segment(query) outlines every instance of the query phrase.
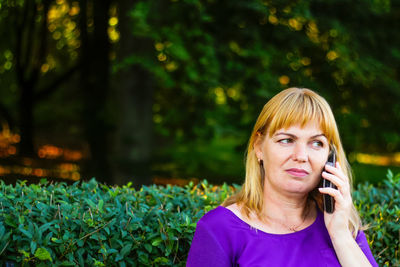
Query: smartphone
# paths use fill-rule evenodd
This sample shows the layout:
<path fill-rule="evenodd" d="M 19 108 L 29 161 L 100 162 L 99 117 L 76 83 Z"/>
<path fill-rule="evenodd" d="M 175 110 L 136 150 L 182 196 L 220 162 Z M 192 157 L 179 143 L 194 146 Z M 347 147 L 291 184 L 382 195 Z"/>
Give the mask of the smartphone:
<path fill-rule="evenodd" d="M 323 200 L 324 210 L 328 213 L 333 213 L 335 204 L 334 199 L 333 197 L 327 194 L 323 194 Z M 336 152 L 333 146 L 329 154 L 328 159 L 326 163 L 327 164 L 335 167 L 336 161 Z M 333 183 L 326 179 L 322 178 L 322 187 L 328 187 L 332 188 L 337 189 L 337 188 Z"/>

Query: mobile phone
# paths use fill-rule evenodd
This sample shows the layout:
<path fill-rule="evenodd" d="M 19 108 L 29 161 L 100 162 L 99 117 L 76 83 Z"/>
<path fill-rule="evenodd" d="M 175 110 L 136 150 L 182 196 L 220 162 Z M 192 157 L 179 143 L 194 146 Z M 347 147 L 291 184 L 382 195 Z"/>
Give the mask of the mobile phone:
<path fill-rule="evenodd" d="M 328 213 L 333 213 L 334 211 L 335 202 L 333 197 L 327 194 L 323 194 L 323 200 L 324 210 Z M 336 152 L 334 148 L 332 148 L 329 154 L 328 159 L 326 163 L 327 164 L 331 166 L 335 167 L 336 159 Z M 322 187 L 328 187 L 332 188 L 337 189 L 337 188 L 333 183 L 328 180 L 324 178 L 322 178 Z"/>

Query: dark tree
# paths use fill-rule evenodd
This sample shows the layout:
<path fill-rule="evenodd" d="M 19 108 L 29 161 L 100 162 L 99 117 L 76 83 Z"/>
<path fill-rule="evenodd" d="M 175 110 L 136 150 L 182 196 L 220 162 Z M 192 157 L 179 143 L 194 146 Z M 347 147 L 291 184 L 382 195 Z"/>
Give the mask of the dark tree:
<path fill-rule="evenodd" d="M 47 16 L 49 9 L 53 2 L 52 0 L 43 0 L 41 1 L 24 1 L 17 3 L 13 1 L 3 4 L 3 7 L 10 24 L 14 25 L 10 38 L 12 43 L 11 50 L 14 55 L 15 71 L 16 81 L 18 88 L 18 118 L 17 123 L 21 138 L 19 145 L 19 154 L 26 156 L 35 156 L 35 150 L 34 143 L 35 137 L 35 125 L 34 110 L 36 105 L 40 102 L 44 100 L 56 90 L 60 85 L 68 80 L 79 66 L 74 66 L 68 69 L 64 68 L 57 75 L 53 75 L 52 78 L 47 78 L 47 82 L 42 81 L 46 79 L 42 75 L 41 71 L 42 65 L 46 62 L 46 58 L 49 54 L 49 47 L 55 43 L 49 36 Z M 2 112 L 9 123 L 13 121 L 11 113 L 7 111 L 5 107 L 1 106 Z"/>
<path fill-rule="evenodd" d="M 110 94 L 110 44 L 107 31 L 108 27 L 109 10 L 111 4 L 110 0 L 99 1 L 83 0 L 81 3 L 81 18 L 80 22 L 81 34 L 81 64 L 82 68 L 81 77 L 81 85 L 84 101 L 84 108 L 82 116 L 84 123 L 86 139 L 89 145 L 91 159 L 87 166 L 86 175 L 95 177 L 100 181 L 109 183 L 113 183 L 110 167 L 110 138 L 111 124 L 107 112 L 107 99 Z M 90 25 L 89 21 L 93 21 L 93 25 Z"/>
<path fill-rule="evenodd" d="M 115 74 L 113 88 L 117 94 L 118 109 L 118 122 L 115 137 L 114 163 L 115 181 L 120 184 L 124 184 L 129 181 L 133 182 L 134 186 L 138 187 L 143 184 L 147 184 L 151 183 L 151 177 L 150 166 L 152 153 L 153 133 L 153 113 L 152 109 L 154 101 L 154 94 L 156 83 L 154 83 L 153 77 L 149 70 L 143 67 L 139 62 L 120 69 Z M 132 35 L 132 20 L 129 13 L 138 1 L 123 0 L 118 2 L 120 39 L 116 48 L 117 56 L 117 61 L 121 63 L 127 58 L 133 55 L 147 55 L 153 53 L 153 42 L 150 38 L 137 36 Z"/>

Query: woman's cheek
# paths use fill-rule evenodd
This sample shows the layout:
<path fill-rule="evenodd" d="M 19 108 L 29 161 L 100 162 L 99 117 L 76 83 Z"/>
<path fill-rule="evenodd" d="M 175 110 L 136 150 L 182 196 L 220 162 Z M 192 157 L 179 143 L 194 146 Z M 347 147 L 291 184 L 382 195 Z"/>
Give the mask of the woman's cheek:
<path fill-rule="evenodd" d="M 317 154 L 313 157 L 314 159 L 314 165 L 316 168 L 317 169 L 321 171 L 321 173 L 324 168 L 326 162 L 325 158 L 327 158 L 325 154 L 323 153 L 319 153 Z"/>

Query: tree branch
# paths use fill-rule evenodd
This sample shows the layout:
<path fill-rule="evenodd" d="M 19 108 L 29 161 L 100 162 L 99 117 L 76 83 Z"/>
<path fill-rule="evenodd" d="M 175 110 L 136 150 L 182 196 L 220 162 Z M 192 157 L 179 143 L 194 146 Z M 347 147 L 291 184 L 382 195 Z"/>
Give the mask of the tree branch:
<path fill-rule="evenodd" d="M 46 98 L 54 92 L 61 84 L 67 80 L 80 68 L 80 64 L 76 64 L 76 65 L 72 67 L 64 73 L 58 77 L 50 84 L 36 93 L 34 97 L 35 101 L 39 101 L 44 99 Z"/>

